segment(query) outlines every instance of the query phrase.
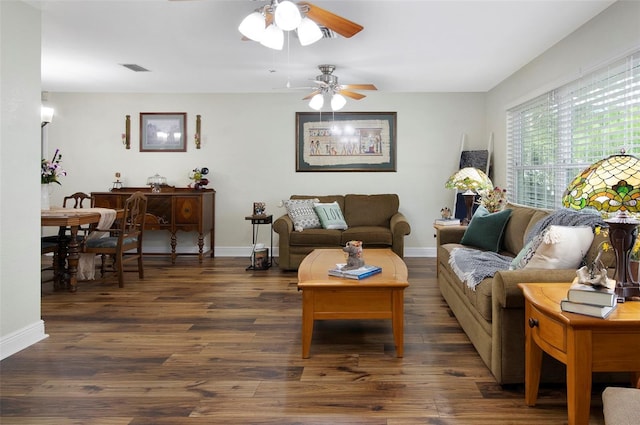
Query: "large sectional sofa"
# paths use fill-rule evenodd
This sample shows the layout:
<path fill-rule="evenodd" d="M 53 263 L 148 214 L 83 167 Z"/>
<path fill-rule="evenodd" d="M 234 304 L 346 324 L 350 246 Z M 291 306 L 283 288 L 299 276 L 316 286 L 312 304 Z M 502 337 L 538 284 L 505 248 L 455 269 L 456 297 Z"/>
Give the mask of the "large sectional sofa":
<path fill-rule="evenodd" d="M 576 268 L 554 269 L 524 268 L 512 270 L 508 269 L 498 271 L 491 277 L 484 278 L 475 288 L 469 288 L 458 276 L 450 263 L 451 254 L 454 249 L 463 247 L 471 248 L 460 243 L 467 228 L 460 226 L 451 226 L 438 229 L 437 235 L 437 266 L 438 282 L 441 293 L 460 325 L 499 384 L 519 384 L 524 382 L 524 297 L 517 283 L 536 282 L 571 282 L 576 275 Z M 538 221 L 548 216 L 551 211 L 513 204 L 507 204 L 506 209 L 512 210 L 505 226 L 499 254 L 515 257 L 525 248 L 525 237 Z M 565 378 L 564 366 L 547 356 L 543 363 L 541 382 L 562 382 Z M 606 240 L 604 234 L 595 235 L 586 255 L 587 261 L 592 261 L 600 249 L 600 243 Z M 613 257 L 608 252 L 604 261 L 610 266 L 613 262 Z"/>
<path fill-rule="evenodd" d="M 389 248 L 402 258 L 404 251 L 404 237 L 410 233 L 410 226 L 406 218 L 399 210 L 399 198 L 397 194 L 375 194 L 371 195 L 357 194 L 318 196 L 308 195 L 295 195 L 290 197 L 291 200 L 303 200 L 316 199 L 323 204 L 337 203 L 346 223 L 346 229 L 328 229 L 317 226 L 315 228 L 295 229 L 293 219 L 286 213 L 274 221 L 273 226 L 274 231 L 279 234 L 279 267 L 284 270 L 297 270 L 303 259 L 312 251 L 317 248 L 333 248 L 344 247 L 349 240 L 358 240 L 363 242 L 364 248 Z"/>

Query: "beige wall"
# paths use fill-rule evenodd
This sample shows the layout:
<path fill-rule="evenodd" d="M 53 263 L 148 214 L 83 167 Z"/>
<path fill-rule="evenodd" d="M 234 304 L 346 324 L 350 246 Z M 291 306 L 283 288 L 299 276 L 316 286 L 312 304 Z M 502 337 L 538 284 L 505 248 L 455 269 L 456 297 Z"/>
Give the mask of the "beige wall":
<path fill-rule="evenodd" d="M 63 178 L 63 186 L 54 188 L 53 203 L 60 202 L 62 195 L 76 191 L 102 191 L 110 188 L 115 171 L 121 172 L 127 186 L 143 186 L 148 176 L 158 173 L 166 177 L 169 184 L 185 187 L 189 182 L 187 175 L 192 168 L 207 166 L 211 171 L 209 185 L 217 190 L 216 233 L 216 255 L 249 256 L 251 241 L 251 227 L 243 218 L 250 213 L 254 201 L 266 201 L 267 212 L 278 216 L 284 212 L 276 204 L 294 194 L 399 193 L 401 208 L 411 222 L 412 232 L 406 241 L 408 255 L 433 255 L 434 240 L 432 222 L 443 206 L 452 204 L 452 193 L 444 188 L 445 179 L 456 169 L 461 132 L 466 132 L 469 140 L 483 146 L 488 137 L 484 128 L 484 94 L 456 93 L 430 94 L 370 94 L 361 102 L 349 101 L 347 111 L 397 111 L 397 172 L 335 173 L 295 173 L 295 111 L 309 111 L 300 93 L 289 94 L 94 94 L 50 93 L 49 104 L 57 110 L 53 123 L 48 126 L 48 151 L 50 156 L 57 147 L 63 152 L 63 164 L 69 175 Z M 187 112 L 189 146 L 186 153 L 139 153 L 139 112 Z M 132 148 L 126 151 L 120 139 L 127 113 L 132 116 Z M 197 150 L 193 141 L 196 114 L 202 115 L 202 149 Z M 168 238 L 166 233 L 146 234 L 147 243 L 151 243 L 154 236 Z M 195 245 L 195 237 L 185 238 L 183 247 Z M 261 234 L 267 243 L 267 227 L 262 227 Z"/>
<path fill-rule="evenodd" d="M 21 2 L 11 1 L 0 1 L 0 206 L 0 359 L 36 342 L 44 337 L 44 326 L 40 316 L 40 283 L 39 226 L 40 184 L 39 179 L 40 145 L 40 12 Z M 20 40 L 19 46 L 12 40 Z"/>

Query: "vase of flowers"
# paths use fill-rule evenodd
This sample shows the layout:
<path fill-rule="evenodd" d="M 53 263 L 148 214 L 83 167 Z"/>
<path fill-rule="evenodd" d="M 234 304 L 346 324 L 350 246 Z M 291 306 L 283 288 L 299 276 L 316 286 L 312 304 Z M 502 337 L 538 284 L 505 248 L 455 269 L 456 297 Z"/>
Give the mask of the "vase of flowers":
<path fill-rule="evenodd" d="M 488 212 L 492 213 L 500 211 L 505 207 L 507 199 L 507 193 L 506 189 L 502 189 L 496 186 L 492 189 L 486 190 L 479 190 L 480 199 L 476 203 L 486 208 Z"/>
<path fill-rule="evenodd" d="M 50 188 L 52 183 L 61 184 L 58 177 L 66 176 L 66 171 L 62 168 L 60 164 L 62 156 L 57 148 L 52 159 L 53 160 L 42 159 L 41 164 L 41 209 L 50 209 Z"/>

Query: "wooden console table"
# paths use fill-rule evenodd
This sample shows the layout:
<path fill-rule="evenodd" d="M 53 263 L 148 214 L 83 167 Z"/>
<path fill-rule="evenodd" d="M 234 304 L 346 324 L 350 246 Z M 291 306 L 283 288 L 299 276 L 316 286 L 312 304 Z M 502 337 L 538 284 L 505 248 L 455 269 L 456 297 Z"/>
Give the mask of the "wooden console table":
<path fill-rule="evenodd" d="M 164 230 L 171 233 L 171 251 L 172 263 L 176 260 L 177 231 L 194 231 L 198 232 L 199 261 L 202 262 L 204 252 L 204 239 L 206 232 L 210 233 L 210 256 L 214 258 L 215 214 L 215 189 L 203 189 L 197 190 L 190 188 L 162 188 L 162 192 L 152 192 L 150 187 L 124 187 L 120 189 L 114 189 L 110 192 L 92 192 L 92 196 L 95 207 L 119 209 L 123 208 L 125 200 L 137 191 L 144 192 L 148 198 L 147 215 L 145 222 L 145 230 Z"/>

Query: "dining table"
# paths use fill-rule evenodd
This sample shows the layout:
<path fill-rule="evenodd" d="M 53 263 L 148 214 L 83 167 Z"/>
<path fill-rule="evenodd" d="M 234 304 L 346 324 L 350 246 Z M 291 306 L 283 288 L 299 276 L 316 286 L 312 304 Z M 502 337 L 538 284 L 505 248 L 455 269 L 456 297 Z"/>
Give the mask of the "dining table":
<path fill-rule="evenodd" d="M 68 240 L 67 255 L 67 272 L 69 276 L 68 285 L 69 292 L 77 292 L 77 278 L 78 264 L 80 256 L 80 246 L 77 235 L 81 226 L 86 225 L 98 224 L 102 218 L 101 208 L 84 208 L 72 209 L 55 207 L 45 210 L 41 210 L 41 227 L 65 227 L 70 229 L 70 236 Z M 115 210 L 116 214 L 116 218 L 121 218 L 123 214 L 123 210 Z"/>

